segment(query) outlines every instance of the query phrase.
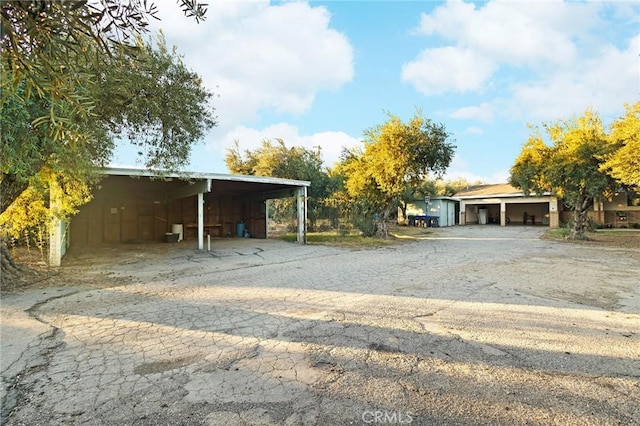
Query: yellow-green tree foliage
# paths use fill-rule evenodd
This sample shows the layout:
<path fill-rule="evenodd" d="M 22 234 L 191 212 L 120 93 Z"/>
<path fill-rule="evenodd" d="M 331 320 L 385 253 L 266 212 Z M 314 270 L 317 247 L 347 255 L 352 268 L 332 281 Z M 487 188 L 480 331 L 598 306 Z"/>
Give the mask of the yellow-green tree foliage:
<path fill-rule="evenodd" d="M 362 206 L 363 214 L 374 213 L 379 215 L 378 234 L 386 234 L 385 222 L 391 212 L 398 204 L 408 185 L 413 186 L 422 181 L 432 173 L 440 176 L 449 165 L 454 155 L 455 146 L 448 141 L 450 136 L 443 125 L 434 123 L 419 111 L 406 123 L 396 116 L 391 114 L 385 123 L 364 131 L 364 146 L 362 150 L 357 149 L 345 152 L 338 172 L 346 177 L 345 189 L 358 205 Z"/>
<path fill-rule="evenodd" d="M 626 105 L 626 114 L 621 118 L 612 124 L 610 138 L 617 148 L 614 152 L 606 156 L 605 161 L 602 165 L 602 169 L 625 186 L 636 190 L 640 190 L 640 101 L 632 105 Z"/>
<path fill-rule="evenodd" d="M 242 153 L 239 145 L 239 141 L 235 141 L 234 147 L 227 150 L 226 165 L 231 172 L 237 174 L 265 176 L 311 181 L 308 191 L 308 214 L 311 229 L 315 228 L 316 221 L 323 216 L 331 216 L 332 212 L 326 203 L 333 190 L 335 180 L 331 179 L 323 165 L 320 146 L 310 150 L 301 146 L 287 147 L 283 139 L 267 140 L 262 141 L 261 147 L 254 150 L 246 150 Z M 285 216 L 293 217 L 294 203 L 290 200 L 280 200 L 272 204 L 275 209 L 274 219 L 281 219 Z"/>
<path fill-rule="evenodd" d="M 615 181 L 608 175 L 602 171 L 603 158 L 615 148 L 605 131 L 598 114 L 588 109 L 582 116 L 568 120 L 559 120 L 553 123 L 543 125 L 549 144 L 545 143 L 542 133 L 536 128 L 512 167 L 509 181 L 514 187 L 521 188 L 525 194 L 549 191 L 562 198 L 565 204 L 574 211 L 572 238 L 583 238 L 588 226 L 587 210 L 591 207 L 594 201 L 600 199 L 615 188 Z"/>
<path fill-rule="evenodd" d="M 84 204 L 91 200 L 90 181 L 78 179 L 67 174 L 61 174 L 49 168 L 43 168 L 33 180 L 31 185 L 24 191 L 17 198 L 5 211 L 0 214 L 0 227 L 3 237 L 16 241 L 21 241 L 28 244 L 35 243 L 42 249 L 48 236 L 49 226 L 53 218 L 67 218 L 76 213 L 79 206 Z"/>
<path fill-rule="evenodd" d="M 166 97 L 179 98 L 178 109 L 164 107 L 165 117 L 181 112 L 183 117 L 199 120 L 202 116 L 185 104 L 193 104 L 194 98 L 171 90 L 177 87 L 188 87 L 186 95 L 205 94 L 199 109 L 207 109 L 208 92 L 200 88 L 199 78 L 194 74 L 187 76 L 165 65 L 166 52 L 144 50 L 138 41 L 138 36 L 147 30 L 148 20 L 155 17 L 156 9 L 152 2 L 137 0 L 123 2 L 119 0 L 79 1 L 41 0 L 37 1 L 1 0 L 0 6 L 0 205 L 2 215 L 27 190 L 19 204 L 35 213 L 41 201 L 47 199 L 47 190 L 37 197 L 34 191 L 41 189 L 41 181 L 49 170 L 59 176 L 55 179 L 66 193 L 74 185 L 81 186 L 91 179 L 92 166 L 101 165 L 108 161 L 113 144 L 108 133 L 123 134 L 132 132 L 138 137 L 132 142 L 151 154 L 148 158 L 188 158 L 187 147 L 198 139 L 189 135 L 173 136 L 176 119 L 162 120 L 161 128 L 154 132 L 155 116 L 148 100 L 148 95 L 156 93 L 163 98 L 156 102 L 171 106 Z M 186 15 L 199 21 L 204 18 L 205 6 L 193 0 L 178 0 L 179 4 Z M 13 277 L 18 269 L 5 246 L 4 239 L 0 237 L 0 258 L 3 278 L 8 271 Z M 153 69 L 139 69 L 135 65 L 161 64 L 164 74 L 149 75 Z M 207 121 L 198 123 L 203 128 L 214 124 L 213 117 L 205 113 Z M 5 218 L 5 222 L 15 231 L 18 223 Z M 137 78 L 141 76 L 149 85 L 143 86 Z M 73 175 L 78 179 L 73 185 L 68 181 Z M 79 176 L 79 170 L 85 171 L 85 177 Z M 159 140 L 152 137 L 160 132 Z M 140 60 L 139 54 L 148 59 Z"/>

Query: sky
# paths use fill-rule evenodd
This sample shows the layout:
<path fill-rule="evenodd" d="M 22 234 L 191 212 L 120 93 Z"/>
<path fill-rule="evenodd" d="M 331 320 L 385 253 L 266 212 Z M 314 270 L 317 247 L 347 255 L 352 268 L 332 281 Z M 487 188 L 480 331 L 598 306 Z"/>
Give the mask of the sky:
<path fill-rule="evenodd" d="M 528 127 L 580 115 L 588 108 L 597 111 L 606 125 L 624 114 L 624 104 L 640 101 L 640 3 L 629 1 L 597 2 L 539 0 L 535 1 L 290 1 L 209 0 L 206 21 L 199 23 L 183 15 L 175 0 L 155 0 L 161 20 L 152 22 L 152 31 L 163 30 L 168 45 L 175 45 L 187 66 L 202 76 L 204 84 L 216 95 L 211 99 L 219 123 L 193 149 L 190 162 L 184 169 L 196 172 L 229 173 L 224 161 L 227 150 L 238 140 L 241 150 L 258 148 L 265 139 L 283 138 L 287 146 L 321 147 L 325 167 L 333 167 L 344 147 L 359 146 L 365 129 L 385 123 L 390 112 L 406 122 L 419 110 L 432 121 L 444 124 L 457 151 L 445 177 L 490 183 L 507 182 L 510 167 L 533 131 Z M 139 166 L 129 149 L 117 149 L 113 166 Z"/>

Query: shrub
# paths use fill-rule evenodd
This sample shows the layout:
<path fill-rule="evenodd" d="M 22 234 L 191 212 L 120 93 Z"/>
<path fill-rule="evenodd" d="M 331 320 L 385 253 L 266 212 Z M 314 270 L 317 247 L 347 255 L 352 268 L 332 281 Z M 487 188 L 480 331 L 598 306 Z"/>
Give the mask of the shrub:
<path fill-rule="evenodd" d="M 354 220 L 354 227 L 362 232 L 362 236 L 371 237 L 375 236 L 377 231 L 376 222 L 373 218 L 369 216 L 365 216 L 361 217 L 356 217 Z"/>

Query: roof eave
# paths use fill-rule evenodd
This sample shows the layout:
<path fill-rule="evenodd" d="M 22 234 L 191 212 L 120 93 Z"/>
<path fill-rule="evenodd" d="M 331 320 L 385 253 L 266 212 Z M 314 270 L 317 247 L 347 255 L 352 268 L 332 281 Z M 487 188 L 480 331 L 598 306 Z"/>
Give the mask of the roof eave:
<path fill-rule="evenodd" d="M 527 196 L 523 193 L 511 194 L 488 194 L 466 195 L 457 195 L 456 198 L 463 200 L 471 199 L 486 198 L 537 198 L 543 196 L 553 196 L 553 194 L 549 192 L 546 192 L 541 194 L 531 194 Z"/>
<path fill-rule="evenodd" d="M 247 175 L 217 174 L 218 173 L 181 172 L 170 172 L 154 171 L 146 169 L 128 168 L 119 168 L 110 167 L 99 169 L 99 173 L 112 176 L 158 177 L 167 178 L 194 179 L 206 179 L 244 182 L 261 183 L 296 186 L 311 186 L 311 181 L 306 181 L 281 178 Z"/>

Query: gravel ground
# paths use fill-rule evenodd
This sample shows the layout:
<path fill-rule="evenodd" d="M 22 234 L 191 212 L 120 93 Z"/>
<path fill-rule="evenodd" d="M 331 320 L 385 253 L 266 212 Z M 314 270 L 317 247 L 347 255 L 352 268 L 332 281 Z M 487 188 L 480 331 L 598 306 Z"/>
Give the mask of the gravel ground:
<path fill-rule="evenodd" d="M 199 252 L 187 244 L 102 246 L 101 251 L 71 251 L 54 284 L 1 296 L 2 423 L 9 425 L 332 425 L 411 424 L 415 425 L 524 424 L 592 425 L 640 423 L 640 250 L 630 247 L 575 245 L 539 239 L 543 228 L 470 226 L 438 229 L 415 242 L 377 249 L 351 250 L 322 246 L 300 246 L 275 240 L 232 239 L 212 241 L 212 252 Z"/>

